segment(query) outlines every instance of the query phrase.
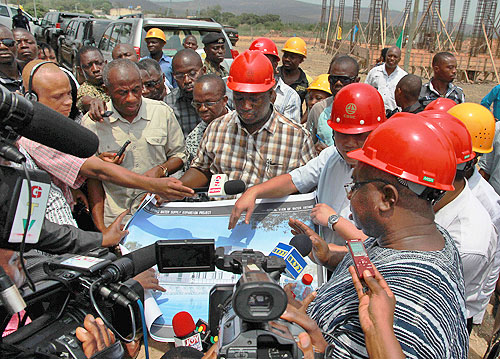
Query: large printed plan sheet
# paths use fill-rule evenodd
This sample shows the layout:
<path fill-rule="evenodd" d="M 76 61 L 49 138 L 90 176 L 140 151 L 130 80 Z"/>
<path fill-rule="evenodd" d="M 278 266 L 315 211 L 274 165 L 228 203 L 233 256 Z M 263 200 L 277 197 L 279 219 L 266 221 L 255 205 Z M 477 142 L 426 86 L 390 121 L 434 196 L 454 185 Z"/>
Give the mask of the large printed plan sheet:
<path fill-rule="evenodd" d="M 204 202 L 172 202 L 158 206 L 150 202 L 136 212 L 128 224 L 129 233 L 126 238 L 125 246 L 132 251 L 160 240 L 177 239 L 215 239 L 216 248 L 224 246 L 226 254 L 247 248 L 269 255 L 278 242 L 289 243 L 292 236 L 288 222 L 289 218 L 299 219 L 314 229 L 309 215 L 316 202 L 314 193 L 288 196 L 284 198 L 271 200 L 258 200 L 250 224 L 244 224 L 244 213 L 237 226 L 232 230 L 227 229 L 231 212 L 236 200 L 228 200 Z M 200 318 L 208 322 L 209 292 L 215 284 L 237 283 L 239 275 L 217 270 L 213 272 L 175 273 L 159 273 L 159 284 L 167 290 L 163 293 L 147 291 L 145 301 L 146 321 L 151 335 L 155 340 L 166 341 L 173 341 L 171 322 L 173 316 L 180 311 L 188 311 L 196 322 Z M 304 273 L 310 273 L 318 284 L 317 266 L 308 259 L 308 264 Z M 291 280 L 282 275 L 282 283 Z"/>

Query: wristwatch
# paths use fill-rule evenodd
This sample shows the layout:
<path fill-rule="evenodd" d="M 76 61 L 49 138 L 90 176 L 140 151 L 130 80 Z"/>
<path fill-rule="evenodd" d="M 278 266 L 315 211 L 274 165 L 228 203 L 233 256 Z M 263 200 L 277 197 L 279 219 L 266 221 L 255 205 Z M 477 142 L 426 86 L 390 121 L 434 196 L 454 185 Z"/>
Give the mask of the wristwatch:
<path fill-rule="evenodd" d="M 339 220 L 341 217 L 341 216 L 337 214 L 333 214 L 329 216 L 328 221 L 328 229 L 329 227 L 332 231 L 336 231 L 335 230 L 333 227 Z"/>

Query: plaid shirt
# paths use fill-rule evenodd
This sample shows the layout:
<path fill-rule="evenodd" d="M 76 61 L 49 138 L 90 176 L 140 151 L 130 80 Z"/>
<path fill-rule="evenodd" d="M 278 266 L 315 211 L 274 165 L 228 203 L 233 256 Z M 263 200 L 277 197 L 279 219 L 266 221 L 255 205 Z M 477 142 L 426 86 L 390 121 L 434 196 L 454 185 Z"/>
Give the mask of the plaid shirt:
<path fill-rule="evenodd" d="M 164 98 L 164 102 L 173 109 L 175 116 L 181 127 L 185 138 L 191 132 L 201 120 L 198 114 L 195 109 L 191 104 L 191 100 L 183 96 L 180 88 L 175 88 Z"/>
<path fill-rule="evenodd" d="M 205 172 L 209 171 L 213 174 L 219 173 L 227 174 L 230 180 L 241 179 L 248 186 L 255 185 L 292 170 L 303 165 L 316 156 L 315 150 L 310 134 L 302 126 L 287 119 L 274 110 L 271 117 L 256 133 L 250 134 L 242 125 L 236 111 L 230 112 L 226 115 L 212 121 L 206 130 L 196 157 L 192 162 L 190 166 Z"/>
<path fill-rule="evenodd" d="M 428 83 L 423 84 L 420 94 L 419 101 L 424 107 L 434 100 L 440 97 L 448 98 L 452 100 L 458 104 L 465 102 L 465 96 L 463 90 L 459 87 L 450 82 L 446 93 L 443 97 L 439 92 L 435 90 L 432 84 L 432 78 Z"/>
<path fill-rule="evenodd" d="M 204 61 L 204 66 L 206 70 L 206 74 L 215 74 L 222 78 L 229 76 L 229 72 L 221 63 L 218 68 L 211 63 L 211 62 L 206 59 Z"/>
<path fill-rule="evenodd" d="M 80 111 L 83 111 L 82 98 L 84 96 L 89 96 L 89 97 L 102 99 L 105 103 L 111 100 L 104 90 L 103 86 L 99 86 L 93 85 L 86 81 L 78 88 L 77 95 L 77 106 Z"/>
<path fill-rule="evenodd" d="M 17 142 L 22 146 L 35 162 L 39 168 L 49 173 L 52 182 L 61 189 L 66 200 L 71 207 L 75 203 L 71 192 L 70 187 L 76 189 L 80 187 L 87 179 L 83 176 L 79 175 L 81 167 L 87 159 L 73 156 L 59 151 L 25 138 L 21 137 Z"/>

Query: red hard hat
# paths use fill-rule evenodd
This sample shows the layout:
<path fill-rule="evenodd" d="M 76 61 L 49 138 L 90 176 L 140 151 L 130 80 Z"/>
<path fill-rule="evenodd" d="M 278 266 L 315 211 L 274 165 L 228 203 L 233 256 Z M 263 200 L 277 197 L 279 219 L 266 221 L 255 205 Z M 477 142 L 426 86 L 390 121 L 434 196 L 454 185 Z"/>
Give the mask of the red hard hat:
<path fill-rule="evenodd" d="M 372 131 L 382 123 L 386 121 L 386 117 L 384 103 L 382 98 L 378 91 L 372 86 L 364 83 L 353 83 L 342 88 L 335 96 L 332 107 L 331 117 L 328 121 L 328 125 L 335 131 L 347 134 L 358 134 Z"/>
<path fill-rule="evenodd" d="M 362 148 L 348 153 L 349 157 L 411 182 L 419 184 L 424 186 L 441 190 L 454 190 L 453 183 L 456 171 L 456 157 L 451 142 L 441 129 L 423 117 L 416 114 L 406 113 L 397 113 L 373 131 L 367 138 Z"/>
<path fill-rule="evenodd" d="M 252 93 L 262 93 L 267 91 L 275 85 L 274 72 L 273 67 L 269 59 L 262 53 L 258 51 L 253 51 L 247 50 L 236 57 L 231 66 L 227 82 L 227 86 L 232 90 L 237 92 Z"/>
<path fill-rule="evenodd" d="M 260 37 L 253 41 L 248 49 L 262 52 L 263 54 L 272 55 L 276 56 L 279 62 L 280 59 L 277 47 L 275 43 L 270 39 L 265 37 Z"/>
<path fill-rule="evenodd" d="M 446 112 L 451 108 L 456 105 L 457 105 L 454 101 L 448 98 L 443 98 L 441 97 L 434 100 L 428 104 L 425 108 L 425 110 L 437 110 Z"/>
<path fill-rule="evenodd" d="M 468 162 L 473 159 L 476 155 L 472 148 L 472 142 L 471 137 L 467 128 L 463 122 L 446 112 L 440 111 L 426 111 L 421 111 L 420 115 L 436 123 L 444 132 L 448 137 L 453 145 L 456 156 L 457 164 Z"/>

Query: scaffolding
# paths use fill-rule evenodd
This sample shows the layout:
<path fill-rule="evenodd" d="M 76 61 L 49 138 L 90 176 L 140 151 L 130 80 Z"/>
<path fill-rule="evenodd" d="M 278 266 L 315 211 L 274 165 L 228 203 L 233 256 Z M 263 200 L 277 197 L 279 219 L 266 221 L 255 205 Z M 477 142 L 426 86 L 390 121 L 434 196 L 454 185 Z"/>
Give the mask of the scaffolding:
<path fill-rule="evenodd" d="M 382 29 L 383 23 L 381 23 L 381 19 L 386 19 L 386 12 L 387 8 L 384 3 L 384 0 L 371 0 L 367 31 L 368 36 L 368 40 L 370 47 L 374 48 L 378 48 L 379 45 L 382 44 Z"/>
<path fill-rule="evenodd" d="M 454 18 L 455 10 L 456 0 L 450 0 L 450 8 L 447 23 L 447 30 L 449 34 L 453 34 L 452 33 L 454 29 Z"/>
<path fill-rule="evenodd" d="M 352 27 L 356 26 L 360 26 L 360 18 L 361 0 L 354 0 L 353 4 L 352 21 Z M 351 48 L 350 46 L 351 50 L 356 42 L 356 40 L 354 30 L 351 35 Z"/>
<path fill-rule="evenodd" d="M 470 0 L 465 0 L 463 5 L 462 14 L 455 41 L 455 47 L 457 51 L 460 51 L 462 48 L 465 31 L 466 21 L 468 16 L 470 5 Z"/>

